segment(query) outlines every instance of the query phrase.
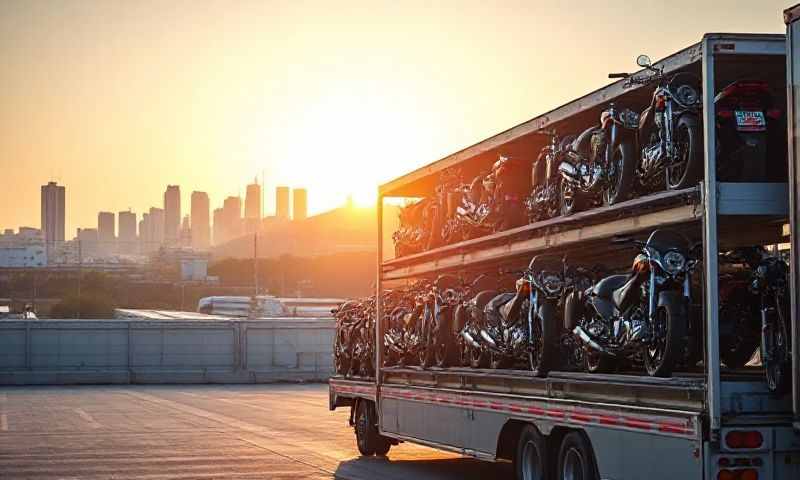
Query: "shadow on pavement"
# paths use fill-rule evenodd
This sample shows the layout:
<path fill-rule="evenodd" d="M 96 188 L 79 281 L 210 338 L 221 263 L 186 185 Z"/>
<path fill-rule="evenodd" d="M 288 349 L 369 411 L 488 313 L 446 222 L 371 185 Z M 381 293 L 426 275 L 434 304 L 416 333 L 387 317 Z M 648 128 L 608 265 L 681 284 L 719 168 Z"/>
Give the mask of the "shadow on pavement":
<path fill-rule="evenodd" d="M 361 457 L 339 463 L 335 473 L 335 478 L 345 480 L 351 480 L 374 479 L 379 478 L 388 480 L 395 479 L 433 480 L 456 479 L 460 480 L 513 478 L 513 471 L 511 462 L 492 463 L 468 458 L 424 459 L 416 460 L 412 459 L 392 460 L 390 452 L 389 457 Z"/>

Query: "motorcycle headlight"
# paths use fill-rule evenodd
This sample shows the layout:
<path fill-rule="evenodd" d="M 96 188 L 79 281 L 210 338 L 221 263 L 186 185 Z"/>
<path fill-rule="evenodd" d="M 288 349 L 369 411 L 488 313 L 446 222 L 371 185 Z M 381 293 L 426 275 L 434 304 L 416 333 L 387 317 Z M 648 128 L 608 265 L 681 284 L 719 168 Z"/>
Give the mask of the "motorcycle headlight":
<path fill-rule="evenodd" d="M 665 254 L 662 260 L 662 263 L 666 271 L 672 275 L 674 275 L 678 273 L 684 269 L 686 264 L 686 258 L 680 252 L 672 251 Z"/>
<path fill-rule="evenodd" d="M 555 275 L 545 275 L 542 279 L 542 284 L 547 293 L 554 294 L 559 292 L 563 286 L 563 281 L 559 276 Z"/>
<path fill-rule="evenodd" d="M 677 90 L 675 94 L 679 101 L 685 105 L 693 105 L 699 101 L 699 94 L 695 89 L 688 85 L 681 85 Z"/>

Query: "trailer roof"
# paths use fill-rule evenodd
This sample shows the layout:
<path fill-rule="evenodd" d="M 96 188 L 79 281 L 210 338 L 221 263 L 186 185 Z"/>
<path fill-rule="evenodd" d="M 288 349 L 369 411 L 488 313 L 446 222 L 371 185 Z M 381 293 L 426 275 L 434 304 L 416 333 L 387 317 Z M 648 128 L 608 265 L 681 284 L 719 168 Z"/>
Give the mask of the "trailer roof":
<path fill-rule="evenodd" d="M 500 153 L 510 156 L 520 155 L 532 158 L 538 149 L 532 148 L 531 139 L 544 129 L 563 127 L 567 121 L 577 120 L 584 128 L 596 121 L 598 110 L 610 102 L 624 96 L 626 100 L 635 100 L 639 103 L 650 90 L 645 87 L 623 89 L 624 80 L 619 80 L 477 143 L 384 184 L 379 187 L 379 195 L 390 197 L 419 197 L 429 195 L 437 183 L 442 171 L 455 167 L 465 167 L 469 171 L 475 171 L 483 164 L 489 165 Z M 699 69 L 699 61 L 702 55 L 702 40 L 656 62 L 656 66 L 663 67 L 667 73 L 683 69 L 696 63 Z M 784 42 L 785 35 L 779 34 L 706 33 L 702 39 L 741 41 L 753 41 Z M 545 141 L 542 135 L 541 143 Z"/>
<path fill-rule="evenodd" d="M 784 18 L 784 22 L 787 24 L 791 23 L 799 18 L 800 18 L 800 4 L 797 4 L 784 10 L 783 14 Z"/>

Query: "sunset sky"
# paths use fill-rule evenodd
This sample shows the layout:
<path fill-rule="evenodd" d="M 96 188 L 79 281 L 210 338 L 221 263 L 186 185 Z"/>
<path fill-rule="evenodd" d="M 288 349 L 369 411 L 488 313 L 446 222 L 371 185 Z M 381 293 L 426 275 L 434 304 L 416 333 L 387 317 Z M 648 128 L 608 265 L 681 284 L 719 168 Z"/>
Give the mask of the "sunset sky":
<path fill-rule="evenodd" d="M 359 201 L 368 201 L 379 183 L 430 162 L 608 83 L 606 72 L 631 69 L 639 52 L 658 59 L 699 40 L 705 31 L 784 32 L 781 13 L 786 1 L 536 1 L 503 2 L 321 1 L 78 1 L 2 0 L 0 10 L 0 228 L 39 227 L 39 186 L 52 179 L 67 186 L 67 238 L 73 237 L 76 227 L 96 226 L 97 211 L 132 209 L 138 213 L 161 203 L 166 184 L 180 184 L 186 214 L 191 190 L 209 191 L 213 208 L 221 205 L 224 196 L 241 193 L 254 176 L 266 172 L 267 214 L 274 210 L 272 191 L 276 184 L 308 187 L 311 213 L 336 207 L 351 193 Z"/>

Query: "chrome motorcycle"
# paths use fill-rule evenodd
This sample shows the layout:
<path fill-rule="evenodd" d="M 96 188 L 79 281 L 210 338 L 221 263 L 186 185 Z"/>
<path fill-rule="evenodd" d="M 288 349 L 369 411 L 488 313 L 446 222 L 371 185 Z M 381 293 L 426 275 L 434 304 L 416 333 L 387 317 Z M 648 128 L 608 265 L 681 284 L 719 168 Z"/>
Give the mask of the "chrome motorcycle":
<path fill-rule="evenodd" d="M 691 275 L 698 261 L 689 257 L 692 249 L 684 236 L 674 231 L 661 229 L 653 231 L 646 242 L 624 239 L 619 241 L 636 245 L 641 253 L 636 256 L 630 275 L 610 275 L 582 292 L 574 292 L 567 297 L 565 304 L 565 322 L 583 345 L 585 369 L 591 373 L 612 371 L 621 359 L 643 359 L 645 369 L 650 376 L 669 376 L 676 365 L 684 358 L 687 342 L 688 307 L 690 303 Z"/>
<path fill-rule="evenodd" d="M 562 213 L 560 200 L 561 184 L 561 177 L 558 168 L 564 156 L 575 139 L 574 135 L 559 137 L 555 131 L 542 132 L 550 137 L 550 143 L 540 151 L 532 167 L 531 178 L 531 193 L 525 201 L 529 224 L 555 217 Z"/>
<path fill-rule="evenodd" d="M 625 78 L 624 88 L 657 83 L 649 105 L 640 115 L 630 118 L 638 124 L 638 164 L 635 169 L 638 186 L 646 190 L 661 190 L 665 184 L 667 190 L 681 189 L 695 186 L 703 175 L 701 130 L 699 120 L 701 106 L 700 81 L 695 75 L 683 72 L 672 75 L 665 75 L 663 67 L 654 67 L 648 55 L 640 55 L 637 59 L 637 64 L 651 73 L 638 76 L 623 73 L 609 75 L 610 78 Z"/>
<path fill-rule="evenodd" d="M 628 109 L 620 109 L 613 102 L 600 115 L 600 125 L 588 128 L 579 135 L 566 152 L 558 168 L 561 177 L 559 197 L 560 214 L 569 215 L 595 205 L 601 202 L 606 205 L 613 205 L 627 199 L 632 191 L 636 160 L 634 151 L 638 114 Z"/>

